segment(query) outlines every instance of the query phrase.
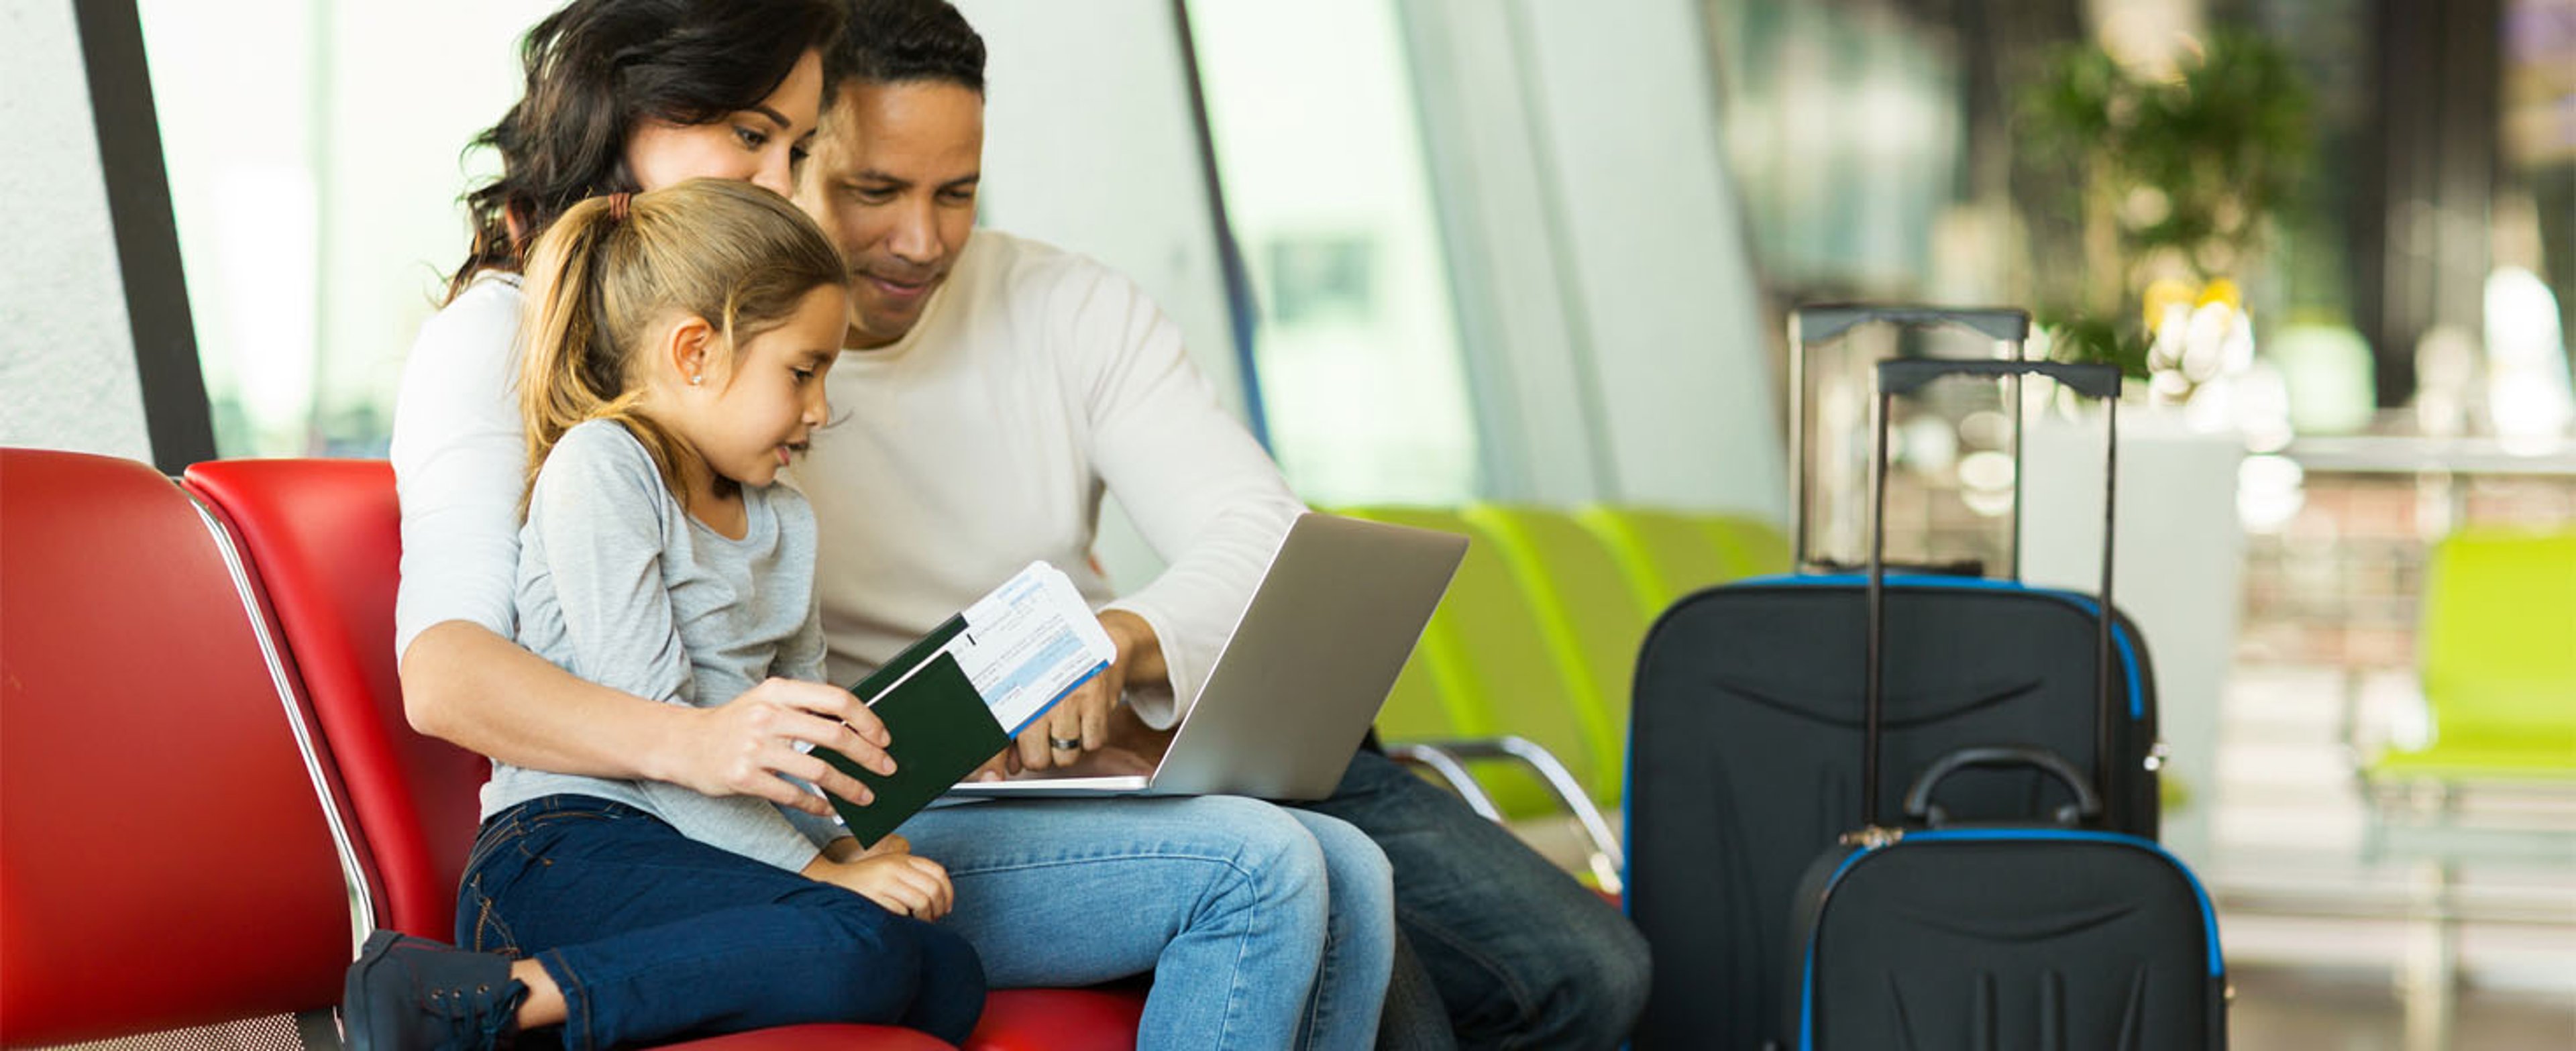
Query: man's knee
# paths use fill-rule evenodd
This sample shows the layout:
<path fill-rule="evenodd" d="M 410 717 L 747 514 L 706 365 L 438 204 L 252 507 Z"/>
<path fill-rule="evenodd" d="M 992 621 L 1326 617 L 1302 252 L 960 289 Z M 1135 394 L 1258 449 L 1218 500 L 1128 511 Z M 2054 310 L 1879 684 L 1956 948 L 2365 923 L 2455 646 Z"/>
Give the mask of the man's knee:
<path fill-rule="evenodd" d="M 1539 998 L 1538 1016 L 1529 1020 L 1531 1032 L 1562 1034 L 1566 1046 L 1612 1047 L 1623 1040 L 1642 1012 L 1651 982 L 1651 955 L 1643 937 L 1625 916 L 1603 905 L 1586 904 L 1554 925 L 1554 937 L 1540 956 L 1553 970 L 1548 982 L 1556 994 Z"/>
<path fill-rule="evenodd" d="M 1650 948 L 1643 936 L 1624 915 L 1605 910 L 1607 919 L 1591 956 L 1597 975 L 1593 999 L 1597 1006 L 1597 1016 L 1607 1030 L 1625 1035 L 1641 1014 L 1651 985 L 1652 964 Z"/>

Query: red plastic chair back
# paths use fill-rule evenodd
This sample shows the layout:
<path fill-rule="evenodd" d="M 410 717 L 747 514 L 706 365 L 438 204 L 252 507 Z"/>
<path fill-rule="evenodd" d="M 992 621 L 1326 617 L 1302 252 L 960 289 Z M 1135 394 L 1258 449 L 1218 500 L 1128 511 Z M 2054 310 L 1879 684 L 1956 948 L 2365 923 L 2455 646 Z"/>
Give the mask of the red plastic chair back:
<path fill-rule="evenodd" d="M 400 558 L 400 521 L 392 471 L 383 460 L 282 459 L 213 461 L 189 467 L 184 481 L 217 509 L 238 535 L 284 636 L 282 644 L 303 684 L 384 896 L 379 926 L 437 940 L 452 941 L 454 899 L 478 824 L 478 789 L 490 773 L 487 759 L 411 729 L 402 708 L 392 615 Z"/>
<path fill-rule="evenodd" d="M 98 1039 L 327 1007 L 335 1002 L 354 939 L 342 859 L 298 733 L 290 681 L 263 643 L 264 627 L 213 525 L 171 480 L 139 462 L 75 453 L 0 448 L 0 785 L 0 1043 L 13 1046 Z"/>

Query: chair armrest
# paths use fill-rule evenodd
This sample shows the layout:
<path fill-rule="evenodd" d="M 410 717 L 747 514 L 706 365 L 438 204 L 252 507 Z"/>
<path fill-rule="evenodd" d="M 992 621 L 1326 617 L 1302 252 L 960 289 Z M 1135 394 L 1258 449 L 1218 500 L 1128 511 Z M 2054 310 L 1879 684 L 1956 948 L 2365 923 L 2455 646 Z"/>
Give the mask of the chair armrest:
<path fill-rule="evenodd" d="M 1503 823 L 1505 819 L 1490 795 L 1474 778 L 1462 758 L 1449 745 L 1455 742 L 1389 743 L 1384 746 L 1387 755 L 1398 762 L 1430 769 L 1479 816 L 1496 823 Z"/>
<path fill-rule="evenodd" d="M 1618 875 L 1625 867 L 1624 850 L 1606 818 L 1565 764 L 1539 743 L 1509 734 L 1491 738 L 1444 740 L 1387 745 L 1389 755 L 1403 761 L 1417 762 L 1440 773 L 1476 811 L 1492 820 L 1502 820 L 1489 795 L 1468 775 L 1463 761 L 1494 760 L 1515 761 L 1531 769 L 1559 803 L 1575 819 L 1594 847 L 1593 871 L 1603 888 L 1617 894 L 1622 883 Z"/>

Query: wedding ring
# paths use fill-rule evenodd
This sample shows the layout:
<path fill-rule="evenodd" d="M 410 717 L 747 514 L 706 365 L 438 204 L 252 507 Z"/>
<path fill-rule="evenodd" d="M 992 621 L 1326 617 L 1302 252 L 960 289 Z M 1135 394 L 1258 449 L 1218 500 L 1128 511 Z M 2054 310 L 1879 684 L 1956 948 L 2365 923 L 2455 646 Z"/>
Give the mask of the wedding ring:
<path fill-rule="evenodd" d="M 1077 751 L 1082 750 L 1083 742 L 1080 738 L 1067 739 L 1050 736 L 1048 740 L 1053 749 L 1061 751 Z"/>

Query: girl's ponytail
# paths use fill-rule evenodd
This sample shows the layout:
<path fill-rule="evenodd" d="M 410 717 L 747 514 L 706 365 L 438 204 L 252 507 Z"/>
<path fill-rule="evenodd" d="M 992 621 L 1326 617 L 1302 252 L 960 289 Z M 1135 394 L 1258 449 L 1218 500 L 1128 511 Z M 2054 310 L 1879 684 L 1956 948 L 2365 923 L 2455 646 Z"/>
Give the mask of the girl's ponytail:
<path fill-rule="evenodd" d="M 787 320 L 807 292 L 819 287 L 847 285 L 843 260 L 822 232 L 783 198 L 748 184 L 702 179 L 640 195 L 617 194 L 573 204 L 536 240 L 525 273 L 525 338 L 519 380 L 519 400 L 529 453 L 525 480 L 532 485 L 547 456 L 568 430 L 587 419 L 613 419 L 626 427 L 649 452 L 673 493 L 686 492 L 678 473 L 687 446 L 640 409 L 646 393 L 632 353 L 655 318 L 676 311 L 703 318 L 737 354 L 744 341 Z"/>
<path fill-rule="evenodd" d="M 633 237 L 628 194 L 588 199 L 567 210 L 538 242 L 527 270 L 526 342 L 521 367 L 519 399 L 529 454 L 524 478 L 529 487 L 555 444 L 575 425 L 593 418 L 616 418 L 634 428 L 641 420 L 631 411 L 643 392 L 627 381 L 627 356 L 620 350 L 621 334 L 609 321 L 605 272 L 616 263 L 618 239 Z M 647 423 L 637 434 L 675 490 L 669 435 Z M 526 512 L 527 490 L 523 489 L 521 512 Z"/>

